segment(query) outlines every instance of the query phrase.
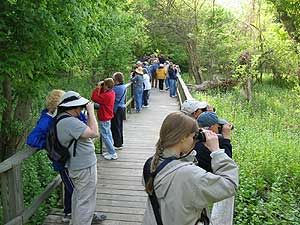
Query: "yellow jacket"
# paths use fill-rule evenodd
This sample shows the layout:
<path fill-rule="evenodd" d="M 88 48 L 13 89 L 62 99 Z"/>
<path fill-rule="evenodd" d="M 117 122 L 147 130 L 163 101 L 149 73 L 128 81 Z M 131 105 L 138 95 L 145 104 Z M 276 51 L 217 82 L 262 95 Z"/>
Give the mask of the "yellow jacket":
<path fill-rule="evenodd" d="M 167 72 L 165 68 L 158 68 L 156 71 L 156 78 L 159 79 L 166 79 Z"/>

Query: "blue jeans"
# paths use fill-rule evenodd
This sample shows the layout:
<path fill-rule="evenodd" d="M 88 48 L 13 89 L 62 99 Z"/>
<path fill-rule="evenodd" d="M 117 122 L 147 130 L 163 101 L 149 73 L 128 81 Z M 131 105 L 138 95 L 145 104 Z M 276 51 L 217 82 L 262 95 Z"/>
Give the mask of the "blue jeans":
<path fill-rule="evenodd" d="M 170 88 L 170 79 L 168 75 L 165 80 L 165 83 L 166 89 Z"/>
<path fill-rule="evenodd" d="M 176 95 L 176 87 L 177 81 L 175 79 L 171 79 L 169 80 L 170 88 L 170 95 L 171 97 Z"/>
<path fill-rule="evenodd" d="M 109 154 L 115 154 L 116 152 L 113 145 L 113 141 L 111 129 L 111 121 L 99 121 L 99 127 L 101 136 L 103 141 L 106 146 L 107 150 Z"/>
<path fill-rule="evenodd" d="M 135 107 L 137 112 L 141 111 L 142 104 L 143 90 L 142 88 L 135 88 L 134 91 L 134 96 L 136 107 Z"/>

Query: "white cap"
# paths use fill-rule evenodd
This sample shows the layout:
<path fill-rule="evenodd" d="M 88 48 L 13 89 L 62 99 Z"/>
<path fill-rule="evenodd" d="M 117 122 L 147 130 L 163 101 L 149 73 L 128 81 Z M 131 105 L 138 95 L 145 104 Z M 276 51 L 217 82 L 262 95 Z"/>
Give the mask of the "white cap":
<path fill-rule="evenodd" d="M 190 115 L 192 114 L 199 109 L 202 109 L 207 107 L 208 103 L 204 101 L 201 102 L 194 99 L 189 99 L 184 101 L 181 107 L 181 111 L 186 114 Z"/>

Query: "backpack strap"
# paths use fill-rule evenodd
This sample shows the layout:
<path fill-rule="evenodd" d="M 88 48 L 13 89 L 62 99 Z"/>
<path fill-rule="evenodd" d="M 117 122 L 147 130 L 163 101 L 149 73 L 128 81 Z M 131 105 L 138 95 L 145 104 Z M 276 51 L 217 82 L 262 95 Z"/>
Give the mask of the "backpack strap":
<path fill-rule="evenodd" d="M 175 157 L 170 157 L 164 160 L 157 168 L 153 173 L 150 172 L 151 162 L 153 158 L 154 157 L 150 157 L 146 162 L 143 169 L 143 175 L 145 183 L 146 185 L 150 177 L 152 177 L 154 183 L 154 179 L 159 172 L 169 163 L 175 159 L 177 158 Z M 161 216 L 159 203 L 154 189 L 152 194 L 148 194 L 150 200 L 154 213 L 157 224 L 158 225 L 163 225 Z"/>
<path fill-rule="evenodd" d="M 62 145 L 59 141 L 57 133 L 57 123 L 61 120 L 65 118 L 72 117 L 71 115 L 65 114 L 64 115 L 57 117 L 55 117 L 55 121 L 54 122 L 55 128 L 54 130 L 56 139 L 59 144 L 59 145 L 63 146 Z M 73 148 L 73 157 L 77 156 L 76 155 L 76 151 L 77 143 L 78 140 L 74 138 L 70 141 L 70 142 L 68 146 L 67 145 L 68 150 L 73 143 L 74 143 Z"/>

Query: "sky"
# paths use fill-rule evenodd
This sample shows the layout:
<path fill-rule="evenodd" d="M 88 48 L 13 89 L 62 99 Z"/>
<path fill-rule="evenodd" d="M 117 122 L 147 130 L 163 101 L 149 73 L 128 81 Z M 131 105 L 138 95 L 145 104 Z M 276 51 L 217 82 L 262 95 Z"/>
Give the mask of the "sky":
<path fill-rule="evenodd" d="M 236 12 L 237 13 L 242 10 L 242 2 L 246 1 L 244 0 L 216 0 L 216 4 L 217 3 L 221 5 L 225 8 L 233 12 Z"/>

